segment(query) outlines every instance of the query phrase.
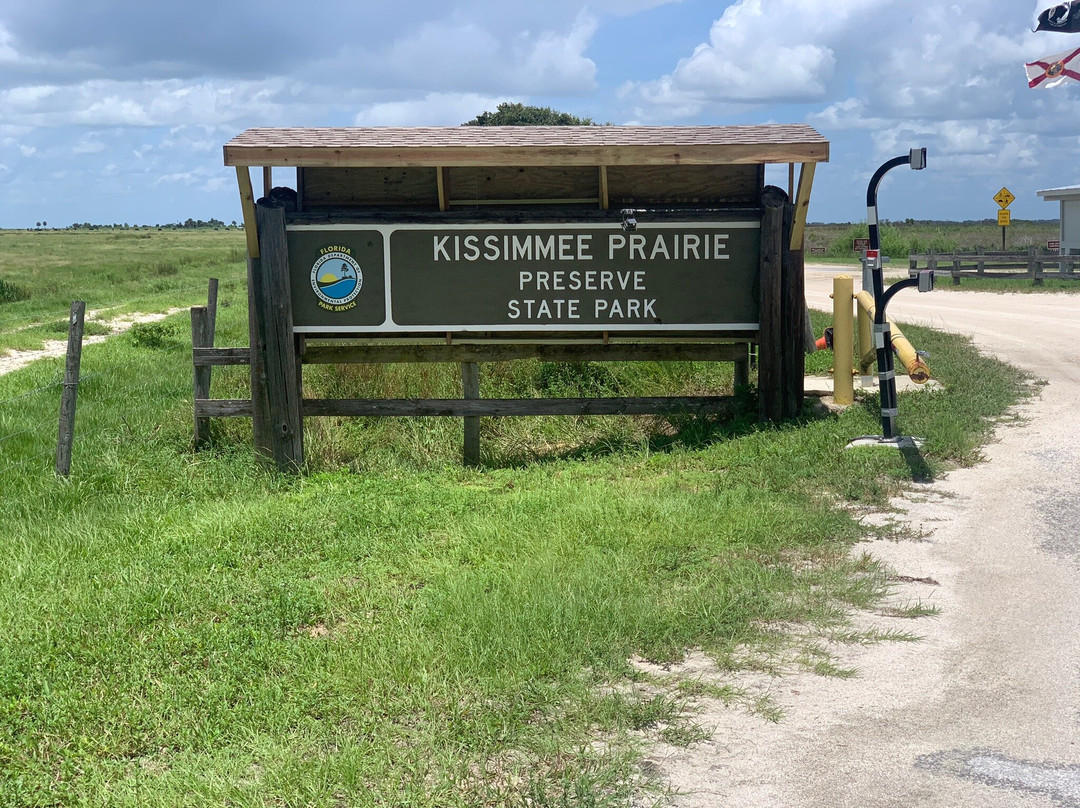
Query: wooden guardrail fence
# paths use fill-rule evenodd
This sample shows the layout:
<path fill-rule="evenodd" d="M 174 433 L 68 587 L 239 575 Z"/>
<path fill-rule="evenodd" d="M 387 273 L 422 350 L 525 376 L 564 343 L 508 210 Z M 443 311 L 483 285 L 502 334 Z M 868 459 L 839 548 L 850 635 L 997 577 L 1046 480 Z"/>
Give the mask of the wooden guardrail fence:
<path fill-rule="evenodd" d="M 934 270 L 936 278 L 951 277 L 953 285 L 960 285 L 962 278 L 1030 278 L 1034 285 L 1042 285 L 1045 277 L 1080 280 L 1080 255 L 1075 254 L 1067 255 L 1042 250 L 1032 247 L 1026 253 L 994 251 L 914 254 L 909 255 L 909 276 L 915 276 L 920 269 Z"/>

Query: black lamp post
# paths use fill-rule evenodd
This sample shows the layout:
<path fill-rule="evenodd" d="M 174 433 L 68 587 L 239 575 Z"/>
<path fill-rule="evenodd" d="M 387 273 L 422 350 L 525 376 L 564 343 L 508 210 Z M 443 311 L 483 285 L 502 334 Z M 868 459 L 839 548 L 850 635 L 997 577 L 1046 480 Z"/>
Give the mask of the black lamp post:
<path fill-rule="evenodd" d="M 881 180 L 888 171 L 900 165 L 909 164 L 914 171 L 924 169 L 926 162 L 926 148 L 911 149 L 909 155 L 896 157 L 882 164 L 873 175 L 867 189 L 867 213 L 869 228 L 869 248 L 867 260 L 871 273 L 875 305 L 874 332 L 881 403 L 882 443 L 897 443 L 895 424 L 898 411 L 890 326 L 886 317 L 887 305 L 894 295 L 905 288 L 916 287 L 921 293 L 933 290 L 933 271 L 921 271 L 916 278 L 911 278 L 894 283 L 886 291 L 884 287 L 877 212 L 877 189 Z"/>

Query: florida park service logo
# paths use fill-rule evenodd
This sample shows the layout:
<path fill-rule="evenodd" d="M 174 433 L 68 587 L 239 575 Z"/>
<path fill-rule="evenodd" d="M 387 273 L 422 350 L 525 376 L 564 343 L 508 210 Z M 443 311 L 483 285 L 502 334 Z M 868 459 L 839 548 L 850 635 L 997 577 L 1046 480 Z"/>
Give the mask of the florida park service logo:
<path fill-rule="evenodd" d="M 360 265 L 352 256 L 350 248 L 336 245 L 320 249 L 320 256 L 311 269 L 310 282 L 315 295 L 319 298 L 321 307 L 335 311 L 341 311 L 355 306 L 354 300 L 361 290 L 363 283 L 363 275 Z"/>

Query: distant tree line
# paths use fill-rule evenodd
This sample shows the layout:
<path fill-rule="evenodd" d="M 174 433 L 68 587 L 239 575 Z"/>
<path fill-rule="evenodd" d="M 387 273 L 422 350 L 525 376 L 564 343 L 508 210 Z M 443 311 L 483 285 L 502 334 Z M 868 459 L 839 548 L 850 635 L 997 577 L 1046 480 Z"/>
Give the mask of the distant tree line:
<path fill-rule="evenodd" d="M 242 228 L 242 224 L 238 224 L 235 219 L 229 224 L 214 218 L 204 221 L 189 218 L 182 222 L 147 225 L 131 225 L 127 223 L 95 224 L 89 222 L 79 223 L 74 223 L 67 228 L 71 230 L 96 230 L 109 229 L 113 230 L 142 229 L 173 230 Z M 38 226 L 44 226 L 43 222 Z"/>

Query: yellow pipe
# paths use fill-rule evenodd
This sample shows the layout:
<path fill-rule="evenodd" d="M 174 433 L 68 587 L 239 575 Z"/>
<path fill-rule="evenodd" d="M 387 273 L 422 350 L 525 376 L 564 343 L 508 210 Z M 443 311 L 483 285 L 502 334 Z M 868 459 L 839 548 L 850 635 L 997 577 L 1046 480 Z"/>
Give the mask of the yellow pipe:
<path fill-rule="evenodd" d="M 874 379 L 872 368 L 876 360 L 876 353 L 872 335 L 872 318 L 867 313 L 863 305 L 859 304 L 856 297 L 857 303 L 856 307 L 858 324 L 858 362 L 861 387 L 873 387 Z"/>
<path fill-rule="evenodd" d="M 851 405 L 854 401 L 854 394 L 852 360 L 854 346 L 852 302 L 853 296 L 853 278 L 848 275 L 839 275 L 834 278 L 833 289 L 833 348 L 834 358 L 833 362 L 834 396 L 835 403 L 841 405 Z"/>
<path fill-rule="evenodd" d="M 931 377 L 929 368 L 900 330 L 895 324 L 890 324 L 893 349 L 912 381 L 918 384 L 925 384 Z M 865 310 L 868 321 L 873 321 L 876 310 L 872 296 L 869 291 L 864 290 L 855 295 L 859 308 Z M 869 359 L 870 364 L 874 361 L 874 348 L 868 342 L 860 345 L 860 351 L 868 347 L 870 352 L 861 354 L 860 366 Z"/>

